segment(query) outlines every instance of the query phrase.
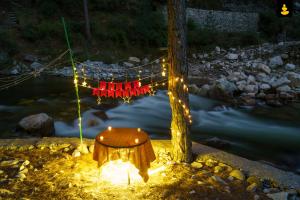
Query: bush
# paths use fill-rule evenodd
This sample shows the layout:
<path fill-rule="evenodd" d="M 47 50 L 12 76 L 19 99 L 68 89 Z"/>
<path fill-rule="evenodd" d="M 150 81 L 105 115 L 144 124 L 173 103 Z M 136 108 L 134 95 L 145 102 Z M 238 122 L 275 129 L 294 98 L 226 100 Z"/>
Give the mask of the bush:
<path fill-rule="evenodd" d="M 12 38 L 11 34 L 10 34 L 6 31 L 0 31 L 0 49 L 6 52 L 10 55 L 16 55 L 14 54 L 18 53 L 18 46 L 14 39 Z"/>

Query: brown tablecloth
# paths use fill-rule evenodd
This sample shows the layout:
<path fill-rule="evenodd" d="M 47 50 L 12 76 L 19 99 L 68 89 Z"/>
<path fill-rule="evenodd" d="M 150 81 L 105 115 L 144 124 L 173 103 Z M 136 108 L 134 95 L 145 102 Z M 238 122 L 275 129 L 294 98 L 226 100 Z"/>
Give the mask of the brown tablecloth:
<path fill-rule="evenodd" d="M 120 159 L 124 161 L 130 161 L 139 171 L 139 173 L 146 183 L 148 179 L 148 168 L 150 168 L 150 163 L 156 159 L 150 139 L 147 134 L 143 131 L 136 128 L 113 128 L 110 130 L 106 130 L 97 135 L 95 139 L 94 151 L 93 155 L 93 159 L 98 162 L 98 167 L 100 167 L 105 163 L 109 161 L 116 160 Z"/>

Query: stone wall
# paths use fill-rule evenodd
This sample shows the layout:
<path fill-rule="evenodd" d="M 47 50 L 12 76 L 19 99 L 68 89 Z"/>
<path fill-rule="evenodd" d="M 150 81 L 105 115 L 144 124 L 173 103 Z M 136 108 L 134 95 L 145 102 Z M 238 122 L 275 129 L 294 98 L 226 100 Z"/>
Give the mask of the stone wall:
<path fill-rule="evenodd" d="M 233 12 L 225 11 L 203 10 L 201 9 L 187 8 L 187 17 L 195 22 L 199 27 L 206 28 L 210 28 L 215 29 L 219 31 L 232 32 L 244 32 L 242 31 L 256 32 L 258 28 L 259 13 L 255 13 Z"/>

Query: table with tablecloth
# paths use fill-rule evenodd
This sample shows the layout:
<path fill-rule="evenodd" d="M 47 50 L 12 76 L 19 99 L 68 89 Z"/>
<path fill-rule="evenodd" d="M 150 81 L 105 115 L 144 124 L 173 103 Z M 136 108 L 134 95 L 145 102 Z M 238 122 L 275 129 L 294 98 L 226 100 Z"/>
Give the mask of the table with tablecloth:
<path fill-rule="evenodd" d="M 142 130 L 138 128 L 113 128 L 109 127 L 109 128 L 102 132 L 97 135 L 95 139 L 94 151 L 93 155 L 93 159 L 98 162 L 98 167 L 100 167 L 107 162 L 115 160 L 121 160 L 125 162 L 128 161 L 132 163 L 139 171 L 139 173 L 145 182 L 147 182 L 149 178 L 148 174 L 148 170 L 150 167 L 150 163 L 156 159 L 152 145 L 149 137 L 147 133 Z"/>

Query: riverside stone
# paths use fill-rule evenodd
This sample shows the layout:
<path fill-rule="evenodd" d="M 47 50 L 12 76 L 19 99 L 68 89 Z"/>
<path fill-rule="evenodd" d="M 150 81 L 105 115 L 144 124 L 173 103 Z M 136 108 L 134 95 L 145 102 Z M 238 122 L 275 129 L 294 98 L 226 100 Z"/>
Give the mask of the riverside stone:
<path fill-rule="evenodd" d="M 229 60 L 237 60 L 238 58 L 238 54 L 230 53 L 226 55 L 226 58 Z"/>
<path fill-rule="evenodd" d="M 257 69 L 261 70 L 261 71 L 266 73 L 269 74 L 271 73 L 271 69 L 266 65 L 262 63 L 260 63 L 257 65 Z"/>
<path fill-rule="evenodd" d="M 41 114 L 31 115 L 22 119 L 18 124 L 18 128 L 19 130 L 23 130 L 32 135 L 37 136 L 53 136 L 55 132 L 54 126 L 54 122 L 53 118 L 49 117 L 46 113 L 39 113 Z"/>
<path fill-rule="evenodd" d="M 236 169 L 237 170 L 234 170 L 229 174 L 230 176 L 242 181 L 245 180 L 245 176 L 241 171 Z"/>
<path fill-rule="evenodd" d="M 288 193 L 286 192 L 277 192 L 279 193 L 267 194 L 267 196 L 273 200 L 288 200 Z"/>
<path fill-rule="evenodd" d="M 294 64 L 288 63 L 285 65 L 285 69 L 290 71 L 295 69 L 296 66 Z"/>
<path fill-rule="evenodd" d="M 279 66 L 283 65 L 283 62 L 281 56 L 275 56 L 269 59 L 269 64 L 271 68 L 277 68 L 275 67 Z"/>

